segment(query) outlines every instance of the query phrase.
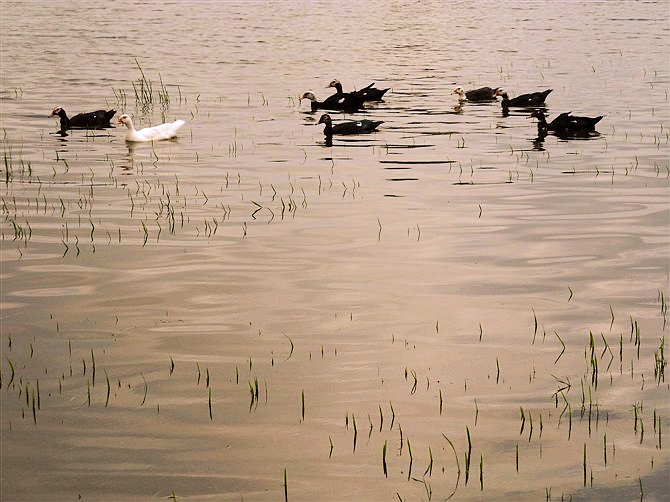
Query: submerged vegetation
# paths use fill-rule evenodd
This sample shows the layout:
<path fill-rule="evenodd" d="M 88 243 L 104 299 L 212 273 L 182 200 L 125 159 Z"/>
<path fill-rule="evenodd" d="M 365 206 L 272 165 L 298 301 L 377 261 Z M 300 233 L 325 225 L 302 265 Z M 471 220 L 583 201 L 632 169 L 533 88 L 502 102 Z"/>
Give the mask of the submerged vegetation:
<path fill-rule="evenodd" d="M 308 454 L 312 463 L 330 460 L 360 462 L 375 451 L 381 452 L 379 473 L 401 500 L 413 499 L 421 491 L 428 500 L 449 498 L 472 487 L 472 474 L 478 475 L 477 490 L 495 493 L 503 475 L 545 472 L 580 464 L 580 477 L 562 488 L 562 497 L 576 495 L 579 485 L 591 489 L 618 481 L 602 469 L 606 466 L 627 478 L 640 467 L 638 463 L 630 464 L 632 458 L 647 458 L 652 464 L 666 456 L 661 431 L 668 425 L 667 386 L 664 382 L 664 336 L 657 347 L 644 342 L 639 321 L 631 319 L 632 328 L 626 338 L 614 323 L 610 328 L 619 345 L 616 355 L 603 332 L 599 341 L 592 330 L 585 334 L 583 348 L 561 342 L 564 355 L 558 362 L 553 355 L 556 344 L 550 337 L 528 347 L 537 365 L 564 376 L 550 376 L 557 387 L 545 386 L 540 399 L 521 400 L 517 407 L 518 427 L 496 427 L 497 441 L 491 442 L 488 429 L 477 422 L 489 420 L 497 406 L 493 402 L 498 378 L 490 376 L 492 395 L 483 386 L 474 401 L 477 414 L 465 421 L 459 400 L 473 398 L 470 389 L 457 392 L 453 385 L 448 388 L 444 405 L 442 388 L 431 389 L 431 379 L 443 380 L 449 374 L 429 376 L 423 390 L 415 383 L 426 368 L 402 369 L 402 378 L 392 378 L 394 368 L 386 362 L 380 370 L 389 376 L 379 392 L 382 402 L 355 405 L 355 411 L 345 410 L 345 423 L 338 428 L 333 420 L 338 405 L 311 405 L 306 416 L 306 396 L 310 389 L 317 390 L 309 374 L 339 361 L 349 365 L 348 356 L 322 346 L 320 360 L 296 365 L 296 360 L 311 361 L 311 353 L 283 333 L 276 336 L 261 335 L 252 356 L 210 362 L 204 370 L 198 362 L 190 369 L 178 362 L 186 355 L 168 354 L 169 372 L 151 364 L 140 369 L 115 358 L 114 350 L 86 348 L 85 342 L 39 340 L 31 343 L 8 336 L 3 340 L 5 357 L 0 374 L 0 389 L 4 394 L 5 423 L 10 434 L 28 421 L 37 428 L 75 413 L 83 405 L 93 417 L 104 418 L 105 414 L 119 409 L 129 421 L 141 416 L 144 404 L 149 402 L 157 417 L 190 411 L 192 423 L 202 423 L 203 417 L 216 426 L 243 419 L 244 402 L 239 370 L 244 367 L 248 384 L 247 421 L 262 418 L 262 424 L 283 423 L 287 405 L 268 396 L 270 387 L 279 394 L 294 386 L 300 397 L 300 408 L 295 421 L 314 438 L 319 436 L 328 446 L 321 459 Z M 625 402 L 615 398 L 632 383 L 645 387 L 645 374 L 654 368 L 658 392 L 649 389 L 642 399 Z M 424 403 L 437 399 L 441 400 L 428 427 L 415 428 L 411 403 Z M 504 372 L 504 382 L 519 391 L 524 385 L 518 373 Z M 357 415 L 369 418 L 367 440 L 361 445 Z M 287 337 L 291 344 L 289 357 L 277 361 L 270 355 L 285 346 Z M 616 444 L 628 444 L 633 437 L 640 447 L 638 452 L 627 452 Z M 511 458 L 495 445 L 500 440 L 514 445 Z M 47 351 L 39 344 L 48 342 L 50 351 L 62 358 L 42 359 L 39 354 Z M 383 401 L 383 395 L 395 395 L 403 410 L 399 415 L 393 403 Z M 261 382 L 265 382 L 264 412 L 257 409 L 261 398 Z M 583 373 L 573 373 L 581 356 L 586 362 Z M 201 414 L 190 404 L 201 400 L 207 411 Z M 284 467 L 283 494 L 288 497 L 287 467 Z M 475 349 L 483 344 L 476 335 L 467 345 Z M 226 404 L 216 400 L 212 388 L 219 388 Z M 447 342 L 447 352 L 457 349 L 462 342 Z M 100 371 L 106 377 L 102 390 L 96 383 Z M 483 356 L 500 360 L 496 353 L 486 349 Z M 314 426 L 330 416 L 331 426 Z M 337 394 L 320 388 L 321 398 Z M 556 492 L 556 486 L 543 486 L 547 494 Z M 202 383 L 206 388 L 205 396 L 196 390 Z M 354 448 L 337 448 L 347 440 Z M 424 459 L 415 454 L 420 450 L 427 452 Z M 560 454 L 553 454 L 542 447 L 559 450 Z M 449 417 L 448 421 L 438 420 L 443 413 Z M 216 366 L 216 377 L 210 371 L 210 365 Z M 395 385 L 410 380 L 409 387 Z M 624 427 L 629 415 L 632 426 Z M 601 458 L 592 453 L 601 448 Z M 393 342 L 388 350 L 397 351 Z"/>

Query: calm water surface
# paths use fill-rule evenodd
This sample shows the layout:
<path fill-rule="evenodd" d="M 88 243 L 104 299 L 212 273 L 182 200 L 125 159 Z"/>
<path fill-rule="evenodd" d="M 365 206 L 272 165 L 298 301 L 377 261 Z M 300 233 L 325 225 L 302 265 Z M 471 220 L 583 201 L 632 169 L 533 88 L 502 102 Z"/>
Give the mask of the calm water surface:
<path fill-rule="evenodd" d="M 2 2 L 0 114 L 3 132 L 1 254 L 1 500 L 61 500 L 364 500 L 664 500 L 670 487 L 666 431 L 670 430 L 669 388 L 664 376 L 669 260 L 669 34 L 667 2 L 333 2 L 123 1 Z M 546 112 L 602 116 L 597 135 L 584 139 L 537 138 L 536 122 L 522 109 L 504 117 L 499 103 L 457 105 L 453 88 L 502 87 L 512 95 L 551 88 Z M 308 89 L 324 100 L 335 77 L 349 90 L 374 82 L 389 93 L 354 117 L 333 113 L 334 121 L 363 117 L 385 121 L 376 134 L 324 141 L 319 119 L 299 97 Z M 180 118 L 187 122 L 177 140 L 128 146 L 120 129 L 59 135 L 50 112 L 57 104 L 73 115 L 105 107 L 130 114 L 142 127 Z M 153 102 L 145 107 L 134 96 L 142 76 L 151 83 Z"/>

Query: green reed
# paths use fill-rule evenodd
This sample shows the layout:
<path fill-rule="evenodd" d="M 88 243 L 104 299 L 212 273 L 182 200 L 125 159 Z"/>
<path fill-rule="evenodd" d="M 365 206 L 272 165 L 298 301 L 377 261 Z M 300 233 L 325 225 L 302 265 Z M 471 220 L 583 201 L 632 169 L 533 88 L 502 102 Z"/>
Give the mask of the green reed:
<path fill-rule="evenodd" d="M 136 64 L 141 76 L 136 83 L 131 81 L 134 90 L 136 103 L 141 107 L 144 112 L 150 110 L 154 103 L 153 89 L 152 82 L 146 78 L 145 74 L 136 58 L 135 61 Z"/>
<path fill-rule="evenodd" d="M 212 389 L 210 386 L 208 389 L 208 408 L 210 421 L 213 421 L 212 399 Z"/>
<path fill-rule="evenodd" d="M 96 368 L 95 359 L 94 354 L 92 348 L 91 350 L 91 359 L 92 379 L 92 383 L 93 387 L 95 386 Z"/>
<path fill-rule="evenodd" d="M 106 395 L 105 408 L 109 407 L 108 406 L 111 390 L 111 386 L 109 376 L 106 369 L 104 369 L 104 371 L 106 382 L 106 387 L 107 387 L 106 391 Z"/>
<path fill-rule="evenodd" d="M 143 398 L 140 404 L 140 408 L 141 407 L 145 404 L 148 392 L 148 384 L 145 377 L 143 373 L 140 374 L 143 380 L 144 386 L 144 391 Z"/>
<path fill-rule="evenodd" d="M 12 160 L 11 151 L 11 147 L 3 152 L 3 156 L 5 175 L 5 183 L 8 184 L 13 178 Z"/>
<path fill-rule="evenodd" d="M 301 421 L 304 422 L 305 418 L 305 396 L 304 389 L 302 389 L 301 392 Z"/>
<path fill-rule="evenodd" d="M 408 474 L 407 480 L 409 481 L 411 476 L 412 469 L 413 463 L 413 457 L 411 448 L 411 444 L 409 438 L 407 438 L 407 448 L 409 457 Z"/>
<path fill-rule="evenodd" d="M 668 303 L 666 299 L 663 291 L 659 289 L 658 294 L 658 300 L 660 304 L 660 308 L 661 314 L 663 318 L 663 330 L 665 330 L 668 310 Z M 670 168 L 669 171 L 670 173 Z"/>
<path fill-rule="evenodd" d="M 471 461 L 472 446 L 471 442 L 471 438 L 469 429 L 466 425 L 466 431 L 468 447 L 466 452 L 464 453 L 465 461 L 465 485 L 467 486 L 469 480 L 469 476 Z"/>
<path fill-rule="evenodd" d="M 556 331 L 554 333 L 558 339 L 562 346 L 562 350 L 561 351 L 557 357 L 554 362 L 555 365 L 563 355 L 565 352 L 566 348 L 565 344 L 561 338 Z"/>
<path fill-rule="evenodd" d="M 483 462 L 483 454 L 481 454 L 480 457 L 480 490 L 483 491 L 484 487 L 484 471 L 483 467 L 484 463 Z"/>
<path fill-rule="evenodd" d="M 429 462 L 427 467 L 423 475 L 426 476 L 427 473 L 430 476 L 432 476 L 432 472 L 434 461 L 432 450 L 430 446 L 428 448 L 429 458 Z"/>
<path fill-rule="evenodd" d="M 36 424 L 37 426 L 36 411 L 36 391 L 33 387 L 32 392 L 32 414 L 35 426 Z"/>
<path fill-rule="evenodd" d="M 516 471 L 518 474 L 519 470 L 519 443 L 517 440 L 515 447 L 515 463 Z"/>
<path fill-rule="evenodd" d="M 357 430 L 357 426 L 355 417 L 352 413 L 353 436 L 353 452 L 355 452 L 356 448 L 358 431 Z"/>
<path fill-rule="evenodd" d="M 667 361 L 665 357 L 664 352 L 665 337 L 663 336 L 661 339 L 659 347 L 657 351 L 655 351 L 654 356 L 655 363 L 654 368 L 654 373 L 655 379 L 659 385 L 663 381 L 664 383 L 665 368 L 667 365 Z"/>

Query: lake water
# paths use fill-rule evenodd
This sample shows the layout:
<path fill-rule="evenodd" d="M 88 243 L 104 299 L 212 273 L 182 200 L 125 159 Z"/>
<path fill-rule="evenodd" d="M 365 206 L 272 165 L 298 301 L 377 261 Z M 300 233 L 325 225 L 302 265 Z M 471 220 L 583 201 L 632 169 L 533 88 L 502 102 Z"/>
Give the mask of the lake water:
<path fill-rule="evenodd" d="M 2 2 L 0 111 L 3 131 L 1 254 L 1 499 L 5 501 L 62 500 L 303 500 L 664 500 L 670 488 L 670 407 L 664 346 L 669 288 L 669 11 L 667 1 L 550 2 L 148 1 L 82 2 Z M 536 121 L 519 108 L 504 116 L 499 102 L 458 104 L 453 88 L 502 87 L 511 95 L 551 88 L 546 113 L 604 116 L 588 139 L 538 138 Z M 337 138 L 327 147 L 316 114 L 299 97 L 308 89 L 324 100 L 335 77 L 349 90 L 370 84 L 390 89 L 383 100 L 352 116 L 331 112 L 334 122 L 362 117 L 385 121 L 374 135 Z M 104 108 L 129 113 L 141 127 L 179 118 L 187 121 L 177 140 L 126 145 L 123 130 L 73 131 L 63 138 L 49 112 L 59 104 L 70 114 Z M 142 78 L 151 85 L 151 102 L 143 104 L 134 96 Z"/>

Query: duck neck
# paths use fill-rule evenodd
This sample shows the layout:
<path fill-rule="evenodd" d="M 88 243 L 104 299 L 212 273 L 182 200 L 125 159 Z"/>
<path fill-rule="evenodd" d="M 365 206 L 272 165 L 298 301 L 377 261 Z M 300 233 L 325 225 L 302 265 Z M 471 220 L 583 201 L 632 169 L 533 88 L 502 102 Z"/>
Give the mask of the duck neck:
<path fill-rule="evenodd" d="M 340 82 L 338 82 L 333 86 L 336 88 L 337 94 L 343 94 L 343 90 L 342 86 Z"/>
<path fill-rule="evenodd" d="M 324 135 L 328 138 L 329 136 L 331 139 L 333 134 L 332 129 L 333 129 L 332 124 L 331 122 L 325 122 L 324 133 Z"/>
<path fill-rule="evenodd" d="M 61 109 L 58 114 L 60 118 L 60 121 L 61 131 L 65 131 L 70 129 L 70 121 L 66 114 L 66 112 L 62 109 Z"/>

